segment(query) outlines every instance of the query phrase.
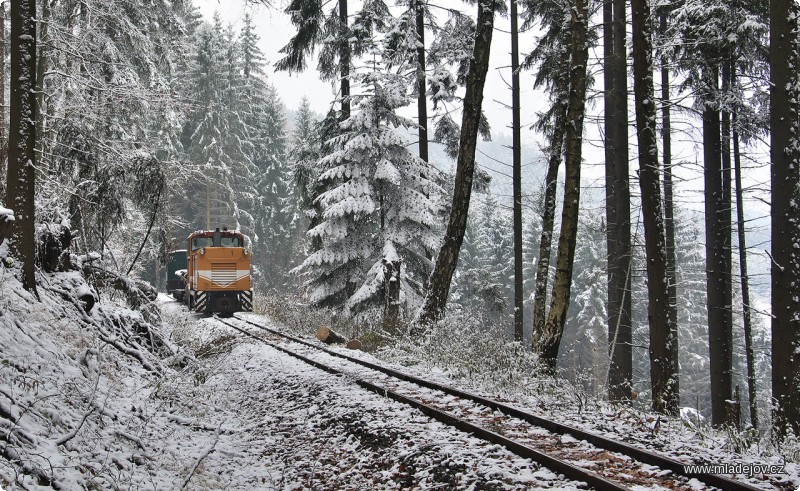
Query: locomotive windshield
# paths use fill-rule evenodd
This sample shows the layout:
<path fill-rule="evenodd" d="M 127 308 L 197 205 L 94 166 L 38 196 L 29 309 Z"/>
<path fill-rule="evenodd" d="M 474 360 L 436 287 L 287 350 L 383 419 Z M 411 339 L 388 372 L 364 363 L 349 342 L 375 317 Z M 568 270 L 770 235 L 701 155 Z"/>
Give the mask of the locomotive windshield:
<path fill-rule="evenodd" d="M 221 246 L 226 247 L 242 247 L 241 241 L 239 237 L 222 237 L 221 240 Z"/>
<path fill-rule="evenodd" d="M 195 251 L 202 248 L 207 247 L 211 247 L 213 244 L 213 237 L 195 237 L 192 241 L 192 250 Z"/>
<path fill-rule="evenodd" d="M 192 239 L 191 247 L 193 251 L 208 247 L 214 247 L 214 237 L 196 237 Z M 242 237 L 236 236 L 230 236 L 226 237 L 220 237 L 218 246 L 225 247 L 243 247 L 243 242 Z"/>

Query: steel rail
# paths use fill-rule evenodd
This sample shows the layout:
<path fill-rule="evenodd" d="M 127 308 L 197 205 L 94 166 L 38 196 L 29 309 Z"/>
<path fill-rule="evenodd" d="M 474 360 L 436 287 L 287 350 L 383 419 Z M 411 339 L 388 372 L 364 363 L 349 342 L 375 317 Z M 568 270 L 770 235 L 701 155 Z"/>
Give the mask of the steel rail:
<path fill-rule="evenodd" d="M 611 481 L 595 473 L 579 467 L 520 443 L 480 426 L 458 418 L 446 412 L 401 394 L 385 387 L 378 385 L 307 357 L 301 354 L 255 335 L 217 316 L 216 320 L 279 351 L 302 361 L 314 367 L 334 375 L 347 377 L 359 386 L 376 394 L 413 407 L 431 418 L 470 434 L 490 443 L 503 446 L 511 452 L 521 457 L 530 459 L 558 473 L 562 474 L 568 479 L 586 483 L 593 488 L 602 491 L 633 491 L 628 487 Z M 251 323 L 244 319 L 236 318 L 241 321 Z M 317 350 L 319 346 L 309 345 Z"/>
<path fill-rule="evenodd" d="M 513 406 L 462 390 L 427 380 L 380 365 L 343 354 L 240 317 L 235 317 L 236 319 L 271 333 L 324 352 L 332 356 L 338 357 L 405 381 L 479 403 L 491 409 L 496 410 L 558 434 L 568 434 L 580 440 L 584 440 L 599 448 L 624 454 L 640 462 L 669 470 L 678 475 L 696 479 L 706 484 L 726 490 L 737 491 L 760 491 L 760 488 L 720 475 L 704 473 L 687 474 L 684 467 L 695 463 L 687 463 L 628 444 L 586 431 L 579 428 L 547 419 L 522 410 Z"/>

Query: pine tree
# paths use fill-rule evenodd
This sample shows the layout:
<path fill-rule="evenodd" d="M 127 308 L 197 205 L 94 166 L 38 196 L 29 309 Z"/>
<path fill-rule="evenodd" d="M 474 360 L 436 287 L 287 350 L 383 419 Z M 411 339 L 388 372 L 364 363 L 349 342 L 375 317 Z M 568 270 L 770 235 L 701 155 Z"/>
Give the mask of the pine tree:
<path fill-rule="evenodd" d="M 317 195 L 315 191 L 315 186 L 319 172 L 315 165 L 320 157 L 320 142 L 318 141 L 316 129 L 318 123 L 315 119 L 310 107 L 308 99 L 304 96 L 297 111 L 289 156 L 292 166 L 292 175 L 294 187 L 297 192 L 297 200 L 299 208 L 308 218 L 309 214 L 317 215 L 315 199 Z"/>
<path fill-rule="evenodd" d="M 424 256 L 424 247 L 431 247 L 436 243 L 430 228 L 433 224 L 435 211 L 428 195 L 435 187 L 425 176 L 433 175 L 434 169 L 408 151 L 404 140 L 393 128 L 412 127 L 412 122 L 397 115 L 395 111 L 408 103 L 403 79 L 390 73 L 383 73 L 377 65 L 373 71 L 357 77 L 364 94 L 353 97 L 357 104 L 350 118 L 341 123 L 342 133 L 329 141 L 333 151 L 320 159 L 318 167 L 325 169 L 318 178 L 325 190 L 317 199 L 321 207 L 321 222 L 309 231 L 309 236 L 319 238 L 320 249 L 312 252 L 297 269 L 307 277 L 310 301 L 318 305 L 330 305 L 343 308 L 345 314 L 374 313 L 383 301 L 385 291 L 384 260 L 401 260 L 400 301 L 408 307 L 418 304 L 430 263 Z"/>

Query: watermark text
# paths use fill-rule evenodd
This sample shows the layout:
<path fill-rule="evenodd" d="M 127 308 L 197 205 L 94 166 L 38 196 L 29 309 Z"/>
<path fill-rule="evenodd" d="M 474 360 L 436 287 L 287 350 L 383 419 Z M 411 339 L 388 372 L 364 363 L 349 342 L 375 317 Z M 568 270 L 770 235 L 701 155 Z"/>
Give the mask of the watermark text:
<path fill-rule="evenodd" d="M 684 473 L 689 475 L 694 474 L 732 474 L 745 475 L 749 476 L 766 474 L 771 475 L 785 473 L 785 464 L 765 464 L 743 463 L 719 463 L 721 464 L 684 465 Z"/>

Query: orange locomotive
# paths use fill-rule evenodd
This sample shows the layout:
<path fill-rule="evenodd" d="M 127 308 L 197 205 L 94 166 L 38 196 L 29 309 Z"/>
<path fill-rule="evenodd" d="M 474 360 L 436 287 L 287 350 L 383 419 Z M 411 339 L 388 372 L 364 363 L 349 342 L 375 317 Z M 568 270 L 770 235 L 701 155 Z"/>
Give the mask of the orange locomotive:
<path fill-rule="evenodd" d="M 198 231 L 191 234 L 188 239 L 187 252 L 188 250 L 185 298 L 189 308 L 202 313 L 230 313 L 242 311 L 252 311 L 252 296 L 250 270 L 250 253 L 244 249 L 245 238 L 240 232 L 217 229 L 213 231 Z"/>

